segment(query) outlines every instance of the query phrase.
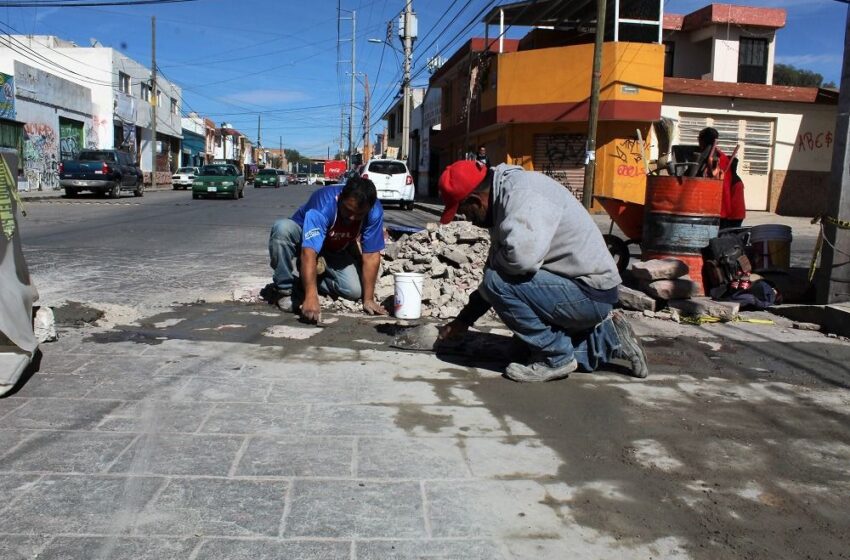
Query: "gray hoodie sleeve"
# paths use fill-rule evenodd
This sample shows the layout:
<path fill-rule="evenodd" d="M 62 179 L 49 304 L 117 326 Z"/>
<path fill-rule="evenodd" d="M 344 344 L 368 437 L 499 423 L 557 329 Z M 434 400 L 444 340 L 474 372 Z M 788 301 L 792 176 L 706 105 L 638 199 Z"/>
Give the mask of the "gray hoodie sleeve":
<path fill-rule="evenodd" d="M 533 273 L 539 270 L 550 248 L 552 240 L 560 223 L 562 209 L 539 193 L 526 191 L 521 193 L 506 193 L 503 203 L 504 218 L 494 231 L 497 238 L 494 249 L 491 253 L 491 264 L 495 269 L 510 275 L 520 275 Z"/>

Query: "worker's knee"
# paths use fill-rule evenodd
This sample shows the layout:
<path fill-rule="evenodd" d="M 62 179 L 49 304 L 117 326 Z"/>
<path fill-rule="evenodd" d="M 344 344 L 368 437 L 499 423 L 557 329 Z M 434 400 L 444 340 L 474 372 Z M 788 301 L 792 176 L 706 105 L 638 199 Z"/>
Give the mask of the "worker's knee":
<path fill-rule="evenodd" d="M 361 299 L 362 295 L 362 288 L 358 277 L 356 282 L 354 281 L 339 281 L 335 287 L 338 296 L 350 300 L 355 301 Z"/>
<path fill-rule="evenodd" d="M 487 268 L 485 271 L 482 282 L 480 287 L 480 291 L 485 300 L 492 304 L 494 299 L 501 299 L 504 295 L 507 284 L 500 274 L 491 268 Z"/>
<path fill-rule="evenodd" d="M 301 228 L 297 223 L 290 219 L 278 219 L 273 225 L 271 229 L 271 238 L 279 241 L 288 240 L 300 240 L 301 232 Z"/>

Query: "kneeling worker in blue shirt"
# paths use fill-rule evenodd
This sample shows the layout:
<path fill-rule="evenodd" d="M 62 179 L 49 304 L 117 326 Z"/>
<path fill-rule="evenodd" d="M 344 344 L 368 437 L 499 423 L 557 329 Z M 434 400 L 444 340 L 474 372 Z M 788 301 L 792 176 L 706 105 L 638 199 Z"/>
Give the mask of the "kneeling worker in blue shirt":
<path fill-rule="evenodd" d="M 319 293 L 356 301 L 362 297 L 364 313 L 384 315 L 387 311 L 375 300 L 374 291 L 380 265 L 380 251 L 384 250 L 383 223 L 383 210 L 371 180 L 356 176 L 349 179 L 345 185 L 334 185 L 318 189 L 290 219 L 280 219 L 272 226 L 269 243 L 270 265 L 274 270 L 272 283 L 263 290 L 262 296 L 271 303 L 276 303 L 282 308 L 292 307 L 296 312 L 300 303 L 300 314 L 307 322 L 316 323 L 320 320 Z"/>

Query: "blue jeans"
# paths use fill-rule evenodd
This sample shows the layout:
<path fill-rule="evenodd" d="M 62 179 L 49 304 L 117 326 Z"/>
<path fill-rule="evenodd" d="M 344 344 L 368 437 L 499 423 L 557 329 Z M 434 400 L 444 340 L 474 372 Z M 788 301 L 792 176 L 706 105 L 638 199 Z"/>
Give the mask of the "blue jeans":
<path fill-rule="evenodd" d="M 269 242 L 270 265 L 274 271 L 273 282 L 278 289 L 287 293 L 301 290 L 300 282 L 294 286 L 297 269 L 297 264 L 300 256 L 302 239 L 302 227 L 290 219 L 281 219 L 276 221 L 272 227 Z M 320 293 L 358 301 L 362 296 L 360 265 L 349 251 L 334 252 L 322 251 L 321 255 L 326 261 L 326 271 L 318 280 L 318 289 Z"/>
<path fill-rule="evenodd" d="M 531 348 L 534 361 L 545 361 L 550 367 L 558 367 L 575 359 L 582 371 L 593 371 L 611 360 L 620 346 L 619 340 L 610 317 L 612 305 L 595 301 L 589 298 L 574 281 L 543 270 L 539 271 L 532 276 L 515 277 L 502 274 L 488 267 L 480 289 L 484 298 L 494 309 L 506 325 Z"/>

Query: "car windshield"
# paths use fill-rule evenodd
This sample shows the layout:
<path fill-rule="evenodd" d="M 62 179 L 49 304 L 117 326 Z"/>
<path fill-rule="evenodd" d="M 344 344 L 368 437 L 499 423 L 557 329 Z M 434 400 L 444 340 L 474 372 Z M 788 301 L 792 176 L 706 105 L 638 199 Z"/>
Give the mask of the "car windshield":
<path fill-rule="evenodd" d="M 274 170 L 262 170 L 257 174 L 261 176 L 265 175 L 272 176 L 277 175 L 277 172 Z"/>
<path fill-rule="evenodd" d="M 385 161 L 370 162 L 368 172 L 388 175 L 403 174 L 407 172 L 405 165 L 401 162 Z"/>
<path fill-rule="evenodd" d="M 208 176 L 226 176 L 235 174 L 230 166 L 220 165 L 208 165 L 201 168 L 201 175 Z"/>
<path fill-rule="evenodd" d="M 194 168 L 179 168 L 177 172 L 177 173 L 186 174 L 192 174 L 196 171 L 195 170 Z"/>
<path fill-rule="evenodd" d="M 102 161 L 111 162 L 115 161 L 115 156 L 113 152 L 87 151 L 81 151 L 79 155 L 79 161 Z"/>

